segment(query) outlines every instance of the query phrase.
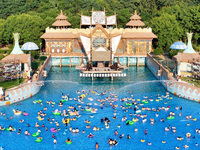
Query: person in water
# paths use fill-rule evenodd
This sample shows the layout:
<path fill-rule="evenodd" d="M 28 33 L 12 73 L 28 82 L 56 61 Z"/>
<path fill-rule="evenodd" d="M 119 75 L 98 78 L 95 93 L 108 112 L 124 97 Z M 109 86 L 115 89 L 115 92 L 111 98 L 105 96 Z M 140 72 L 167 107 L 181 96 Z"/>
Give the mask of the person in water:
<path fill-rule="evenodd" d="M 147 135 L 147 127 L 145 130 L 145 135 Z"/>
<path fill-rule="evenodd" d="M 56 144 L 57 144 L 57 141 L 54 137 L 53 143 Z"/>
<path fill-rule="evenodd" d="M 95 148 L 98 149 L 99 147 L 99 145 L 96 141 Z"/>

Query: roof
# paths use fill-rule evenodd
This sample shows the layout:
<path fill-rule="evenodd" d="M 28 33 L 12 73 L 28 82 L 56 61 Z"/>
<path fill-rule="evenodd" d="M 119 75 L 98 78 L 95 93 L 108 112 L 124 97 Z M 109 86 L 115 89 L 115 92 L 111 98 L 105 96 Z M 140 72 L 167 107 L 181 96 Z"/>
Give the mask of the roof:
<path fill-rule="evenodd" d="M 60 20 L 58 19 L 64 19 L 62 20 L 66 19 L 65 20 L 68 18 L 64 15 L 63 14 L 62 9 L 60 15 L 59 14 L 56 18 L 56 19 Z"/>
<path fill-rule="evenodd" d="M 181 53 L 180 56 L 180 61 L 183 62 L 196 61 L 200 60 L 200 55 L 197 53 L 187 54 L 189 53 Z M 174 55 L 172 59 L 176 61 L 178 61 L 178 55 L 175 55 L 175 57 Z"/>
<path fill-rule="evenodd" d="M 104 29 L 102 25 L 98 24 L 97 24 L 93 30 L 91 34 L 93 35 L 96 31 L 96 30 L 101 29 L 104 34 L 108 37 L 109 37 L 109 35 L 105 29 Z"/>
<path fill-rule="evenodd" d="M 129 18 L 132 20 L 140 20 L 141 18 L 138 14 L 137 16 L 137 11 L 135 9 L 134 15 L 132 14 L 133 15 Z"/>
<path fill-rule="evenodd" d="M 154 33 L 150 32 L 131 32 L 133 33 L 129 32 L 127 32 L 123 34 L 122 37 L 123 38 L 139 39 L 150 39 L 157 38 L 157 37 Z"/>
<path fill-rule="evenodd" d="M 145 26 L 145 24 L 140 20 L 133 20 L 129 21 L 126 25 L 127 26 Z"/>
<path fill-rule="evenodd" d="M 64 32 L 54 33 L 56 32 L 52 33 L 54 32 L 50 33 L 45 33 L 39 38 L 49 39 L 47 38 L 54 39 L 66 39 L 70 38 L 68 39 L 74 38 L 78 37 L 77 36 L 71 32 L 67 32 L 63 33 Z"/>
<path fill-rule="evenodd" d="M 2 59 L 3 62 L 10 62 L 14 61 L 12 62 L 16 61 L 20 61 L 22 63 L 28 63 L 29 59 L 30 59 L 29 56 L 31 54 L 11 54 L 7 56 Z"/>
<path fill-rule="evenodd" d="M 66 20 L 58 20 L 56 21 L 51 25 L 56 26 L 71 26 L 71 24 Z"/>

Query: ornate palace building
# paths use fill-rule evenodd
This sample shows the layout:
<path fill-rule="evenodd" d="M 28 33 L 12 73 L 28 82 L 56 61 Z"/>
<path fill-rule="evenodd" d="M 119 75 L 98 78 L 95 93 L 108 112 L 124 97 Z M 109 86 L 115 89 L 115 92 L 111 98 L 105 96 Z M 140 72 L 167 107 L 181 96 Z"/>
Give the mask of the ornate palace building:
<path fill-rule="evenodd" d="M 152 52 L 152 39 L 158 37 L 153 33 L 151 28 L 140 28 L 145 25 L 141 20 L 141 18 L 136 12 L 130 17 L 130 21 L 126 24 L 128 28 L 117 28 L 116 14 L 111 16 L 107 16 L 105 11 L 92 11 L 92 16 L 87 16 L 81 15 L 81 19 L 80 28 L 73 29 L 68 27 L 72 25 L 67 21 L 67 17 L 62 12 L 56 17 L 57 21 L 52 24 L 56 28 L 46 28 L 46 32 L 40 37 L 45 40 L 46 48 L 46 53 L 51 54 L 54 59 L 54 63 L 58 65 L 61 63 L 63 65 L 78 65 L 83 61 L 84 63 L 94 61 L 111 61 L 109 62 L 117 61 L 125 65 L 130 65 L 145 64 L 145 60 L 146 54 Z M 82 28 L 83 26 L 88 28 Z"/>

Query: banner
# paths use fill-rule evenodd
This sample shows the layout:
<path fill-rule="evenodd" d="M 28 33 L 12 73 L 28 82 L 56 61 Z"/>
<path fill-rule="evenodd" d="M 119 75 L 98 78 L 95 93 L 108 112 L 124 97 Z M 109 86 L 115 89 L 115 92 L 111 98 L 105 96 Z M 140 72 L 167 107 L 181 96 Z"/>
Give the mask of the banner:
<path fill-rule="evenodd" d="M 116 37 L 115 37 L 111 39 L 112 51 L 113 56 L 112 54 L 112 59 L 113 59 L 116 52 L 121 39 L 121 35 Z"/>
<path fill-rule="evenodd" d="M 107 19 L 107 25 L 115 25 L 116 23 L 116 15 L 112 15 L 114 16 L 108 16 Z"/>
<path fill-rule="evenodd" d="M 82 22 L 80 23 L 83 25 L 91 25 L 91 17 L 87 16 L 83 16 L 82 14 L 81 19 Z"/>
<path fill-rule="evenodd" d="M 92 15 L 92 25 L 98 24 L 105 25 L 105 12 L 94 12 L 93 10 Z"/>

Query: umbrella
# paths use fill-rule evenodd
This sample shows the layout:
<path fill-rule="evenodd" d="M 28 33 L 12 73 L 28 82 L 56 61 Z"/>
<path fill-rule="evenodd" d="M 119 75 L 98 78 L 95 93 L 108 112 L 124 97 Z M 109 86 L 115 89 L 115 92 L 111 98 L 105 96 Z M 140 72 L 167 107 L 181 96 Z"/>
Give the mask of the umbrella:
<path fill-rule="evenodd" d="M 40 48 L 34 43 L 32 42 L 26 42 L 26 43 L 22 45 L 21 49 L 24 50 L 36 50 Z"/>
<path fill-rule="evenodd" d="M 170 46 L 170 49 L 183 50 L 187 48 L 186 44 L 185 44 L 182 42 L 178 41 L 174 43 Z"/>
<path fill-rule="evenodd" d="M 30 54 L 30 67 L 29 76 L 31 76 L 31 71 L 30 73 L 31 69 L 31 52 L 32 50 L 36 50 L 40 48 L 34 43 L 32 42 L 26 42 L 26 43 L 22 45 L 21 49 L 24 50 L 28 50 Z"/>
<path fill-rule="evenodd" d="M 183 50 L 187 48 L 187 46 L 182 42 L 178 41 L 174 43 L 170 46 L 170 49 L 181 50 Z M 180 59 L 181 56 L 179 52 L 178 55 L 178 60 L 177 71 L 177 75 L 181 75 L 180 68 L 180 61 L 181 57 Z"/>

